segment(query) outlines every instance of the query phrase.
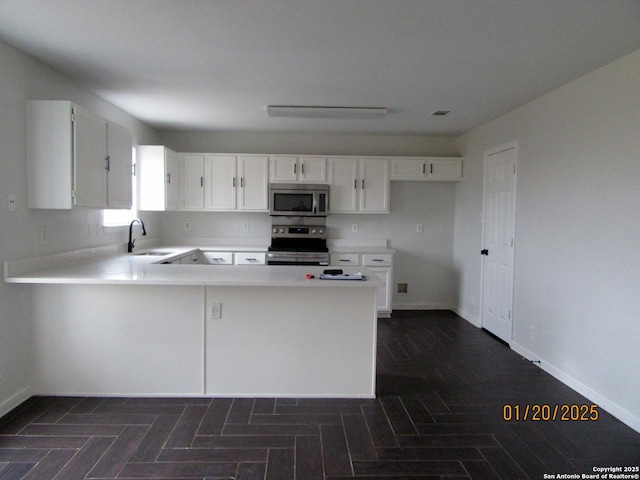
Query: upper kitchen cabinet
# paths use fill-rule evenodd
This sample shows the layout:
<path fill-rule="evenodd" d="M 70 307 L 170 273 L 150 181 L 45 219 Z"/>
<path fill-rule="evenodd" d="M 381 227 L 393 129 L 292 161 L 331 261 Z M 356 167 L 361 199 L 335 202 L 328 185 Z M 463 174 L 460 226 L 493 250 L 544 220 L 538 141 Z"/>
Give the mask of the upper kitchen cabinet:
<path fill-rule="evenodd" d="M 455 157 L 396 157 L 391 159 L 391 180 L 420 181 L 458 181 L 462 179 L 462 167 L 463 159 Z"/>
<path fill-rule="evenodd" d="M 268 211 L 268 193 L 269 157 L 265 155 L 205 154 L 182 154 L 182 172 L 183 180 L 181 184 L 183 190 L 181 208 L 187 210 L 230 211 L 252 211 L 257 212 Z"/>
<path fill-rule="evenodd" d="M 141 145 L 136 147 L 136 166 L 135 171 L 137 183 L 138 209 L 145 211 L 169 211 L 178 209 L 178 158 L 175 152 L 161 145 Z"/>
<path fill-rule="evenodd" d="M 111 208 L 132 208 L 132 139 L 129 131 L 92 113 L 85 109 L 68 101 L 47 101 L 37 100 L 27 102 L 27 158 L 28 180 L 28 206 L 32 208 L 55 209 L 70 209 L 74 207 Z"/>
<path fill-rule="evenodd" d="M 342 157 L 328 157 L 330 194 L 329 211 L 333 213 L 389 213 L 389 192 L 390 188 L 389 159 L 376 157 L 366 158 Z"/>
<path fill-rule="evenodd" d="M 324 183 L 327 179 L 327 157 L 317 156 L 272 155 L 270 158 L 270 182 L 277 182 Z"/>
<path fill-rule="evenodd" d="M 204 210 L 204 172 L 205 154 L 179 154 L 180 181 L 179 198 L 179 209 L 184 210 Z"/>

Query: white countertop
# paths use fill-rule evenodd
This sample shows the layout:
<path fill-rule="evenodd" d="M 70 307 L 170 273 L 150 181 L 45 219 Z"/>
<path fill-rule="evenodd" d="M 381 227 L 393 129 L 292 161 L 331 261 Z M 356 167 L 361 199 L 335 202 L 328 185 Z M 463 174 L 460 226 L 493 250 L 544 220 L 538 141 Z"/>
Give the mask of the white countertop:
<path fill-rule="evenodd" d="M 367 281 L 345 280 L 323 280 L 318 278 L 327 267 L 323 266 L 279 266 L 176 264 L 162 264 L 161 262 L 177 255 L 189 252 L 193 247 L 163 247 L 151 249 L 155 251 L 161 250 L 168 252 L 166 256 L 154 255 L 139 255 L 145 251 L 140 249 L 137 254 L 107 254 L 103 251 L 84 251 L 56 256 L 54 260 L 46 258 L 28 260 L 29 265 L 25 267 L 25 261 L 17 261 L 14 266 L 9 262 L 5 263 L 5 282 L 10 283 L 37 284 L 110 284 L 155 285 L 257 286 L 302 287 L 333 287 L 337 286 L 354 288 L 373 287 L 380 287 L 384 284 L 370 271 L 365 267 L 342 268 L 345 273 L 362 273 L 367 277 Z M 306 274 L 315 275 L 315 279 L 305 279 Z"/>

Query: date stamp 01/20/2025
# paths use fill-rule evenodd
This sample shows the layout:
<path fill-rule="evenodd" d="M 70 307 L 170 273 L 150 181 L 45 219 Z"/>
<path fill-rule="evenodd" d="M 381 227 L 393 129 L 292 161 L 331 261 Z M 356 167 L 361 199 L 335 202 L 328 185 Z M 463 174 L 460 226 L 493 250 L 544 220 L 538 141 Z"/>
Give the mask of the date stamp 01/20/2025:
<path fill-rule="evenodd" d="M 570 404 L 555 405 L 545 404 L 527 404 L 523 405 L 515 404 L 504 404 L 502 414 L 503 420 L 511 422 L 529 421 L 538 422 L 554 421 L 571 422 L 596 422 L 599 418 L 598 404 Z M 542 475 L 542 480 L 564 480 L 573 479 L 584 480 L 588 479 L 607 480 L 640 480 L 640 465 L 632 465 L 628 466 L 594 466 L 590 472 L 586 473 L 546 473 Z"/>

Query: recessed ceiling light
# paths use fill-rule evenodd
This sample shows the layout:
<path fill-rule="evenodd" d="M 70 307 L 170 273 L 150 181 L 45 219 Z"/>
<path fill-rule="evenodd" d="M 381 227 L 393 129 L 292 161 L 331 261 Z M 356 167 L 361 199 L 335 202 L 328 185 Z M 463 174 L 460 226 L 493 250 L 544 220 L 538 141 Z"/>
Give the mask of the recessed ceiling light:
<path fill-rule="evenodd" d="M 451 112 L 447 110 L 439 110 L 432 113 L 432 116 L 445 116 Z"/>
<path fill-rule="evenodd" d="M 290 118 L 319 118 L 342 119 L 381 119 L 385 117 L 388 109 L 379 107 L 347 107 L 325 106 L 306 106 L 284 105 L 269 105 L 267 109 L 269 117 Z"/>

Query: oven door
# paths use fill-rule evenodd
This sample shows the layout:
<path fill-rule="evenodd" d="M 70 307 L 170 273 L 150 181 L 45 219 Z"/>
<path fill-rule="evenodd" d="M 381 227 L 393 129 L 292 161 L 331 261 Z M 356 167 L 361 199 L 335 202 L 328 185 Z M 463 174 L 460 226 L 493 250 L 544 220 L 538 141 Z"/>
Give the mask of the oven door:
<path fill-rule="evenodd" d="M 329 263 L 329 254 L 322 252 L 295 252 L 275 251 L 267 252 L 267 265 L 300 265 L 323 266 L 327 266 Z"/>

